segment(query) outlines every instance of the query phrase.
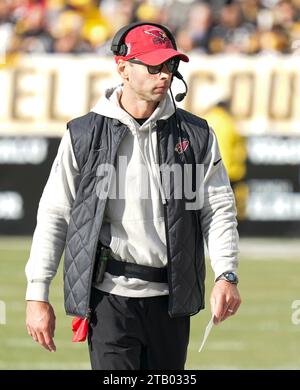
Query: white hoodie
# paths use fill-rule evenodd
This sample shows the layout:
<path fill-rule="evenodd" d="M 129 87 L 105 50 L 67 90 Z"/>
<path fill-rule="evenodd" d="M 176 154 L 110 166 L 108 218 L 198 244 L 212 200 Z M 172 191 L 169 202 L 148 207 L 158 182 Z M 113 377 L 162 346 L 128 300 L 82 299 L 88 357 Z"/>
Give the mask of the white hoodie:
<path fill-rule="evenodd" d="M 117 189 L 121 199 L 108 199 L 104 217 L 103 230 L 109 223 L 111 227 L 111 239 L 110 246 L 116 259 L 160 268 L 167 264 L 166 238 L 163 211 L 164 191 L 161 185 L 158 164 L 156 121 L 169 118 L 175 111 L 169 96 L 161 102 L 148 120 L 141 127 L 119 104 L 122 86 L 108 90 L 91 111 L 107 117 L 116 118 L 130 129 L 119 148 L 117 157 L 116 178 L 123 178 L 122 183 L 112 187 L 110 195 Z M 50 282 L 56 273 L 65 244 L 66 233 L 72 207 L 76 195 L 75 190 L 79 177 L 79 172 L 71 144 L 70 135 L 68 130 L 63 137 L 47 183 L 40 201 L 37 219 L 37 225 L 34 233 L 30 256 L 26 268 L 28 283 L 26 300 L 48 300 Z M 205 158 L 205 171 L 204 186 L 205 200 L 201 215 L 202 230 L 208 246 L 212 265 L 216 277 L 226 271 L 237 271 L 238 237 L 236 229 L 235 208 L 234 200 L 226 172 L 222 163 L 212 164 L 221 158 L 215 135 L 210 128 L 208 152 Z M 163 283 L 153 283 L 134 278 L 118 277 L 106 273 L 103 282 L 95 287 L 114 294 L 132 297 L 142 297 L 168 294 L 168 285 Z"/>

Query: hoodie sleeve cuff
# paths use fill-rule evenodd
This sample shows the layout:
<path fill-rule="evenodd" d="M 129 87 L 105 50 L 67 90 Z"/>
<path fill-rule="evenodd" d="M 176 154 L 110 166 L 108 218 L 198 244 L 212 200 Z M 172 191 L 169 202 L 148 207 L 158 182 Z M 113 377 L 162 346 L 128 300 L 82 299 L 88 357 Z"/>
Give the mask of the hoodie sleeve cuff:
<path fill-rule="evenodd" d="M 43 301 L 48 302 L 49 298 L 49 285 L 48 283 L 38 282 L 29 282 L 27 286 L 26 296 L 25 300 L 39 301 Z"/>
<path fill-rule="evenodd" d="M 230 263 L 230 264 L 219 266 L 214 269 L 215 279 L 215 280 L 221 275 L 225 272 L 230 272 L 237 273 L 237 264 L 235 263 Z"/>

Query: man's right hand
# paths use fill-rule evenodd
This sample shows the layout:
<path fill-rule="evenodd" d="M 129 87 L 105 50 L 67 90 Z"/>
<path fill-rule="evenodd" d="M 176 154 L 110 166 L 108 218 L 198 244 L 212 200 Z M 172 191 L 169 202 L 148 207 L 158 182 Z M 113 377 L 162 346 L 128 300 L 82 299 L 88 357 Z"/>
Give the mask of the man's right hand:
<path fill-rule="evenodd" d="M 53 340 L 54 336 L 55 326 L 55 320 L 56 318 L 53 309 L 49 302 L 35 301 L 27 301 L 26 316 L 26 325 L 28 333 L 32 338 L 42 346 L 51 352 L 56 352 L 56 347 Z"/>

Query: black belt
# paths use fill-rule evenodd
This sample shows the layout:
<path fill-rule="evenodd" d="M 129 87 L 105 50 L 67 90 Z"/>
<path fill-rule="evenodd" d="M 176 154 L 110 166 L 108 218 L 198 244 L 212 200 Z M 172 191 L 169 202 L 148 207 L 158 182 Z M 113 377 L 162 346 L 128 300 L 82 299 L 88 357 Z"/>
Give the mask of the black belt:
<path fill-rule="evenodd" d="M 161 268 L 153 267 L 131 263 L 123 261 L 118 261 L 110 257 L 107 262 L 106 271 L 107 272 L 113 275 L 120 276 L 124 276 L 128 278 L 136 278 L 152 282 L 165 283 L 168 281 L 167 276 L 167 268 L 165 267 Z"/>
<path fill-rule="evenodd" d="M 160 268 L 141 265 L 124 261 L 120 261 L 116 260 L 112 257 L 110 248 L 101 246 L 97 251 L 97 263 L 95 269 L 93 280 L 94 282 L 99 283 L 103 282 L 104 273 L 107 272 L 113 275 L 118 276 L 124 276 L 128 278 L 136 278 L 151 282 L 164 283 L 168 283 L 167 271 L 167 267 Z"/>

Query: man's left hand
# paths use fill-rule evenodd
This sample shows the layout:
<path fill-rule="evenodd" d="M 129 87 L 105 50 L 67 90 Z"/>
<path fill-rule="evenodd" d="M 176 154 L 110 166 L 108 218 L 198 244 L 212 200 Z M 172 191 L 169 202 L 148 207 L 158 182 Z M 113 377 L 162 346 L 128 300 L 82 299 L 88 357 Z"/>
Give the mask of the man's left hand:
<path fill-rule="evenodd" d="M 224 280 L 220 280 L 216 282 L 211 294 L 211 298 L 210 300 L 212 311 L 214 314 L 214 323 L 217 324 L 222 321 L 223 321 L 230 316 L 234 315 L 237 311 L 241 303 L 240 295 L 238 289 L 236 285 Z"/>

